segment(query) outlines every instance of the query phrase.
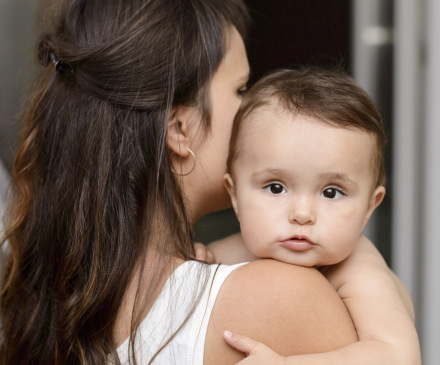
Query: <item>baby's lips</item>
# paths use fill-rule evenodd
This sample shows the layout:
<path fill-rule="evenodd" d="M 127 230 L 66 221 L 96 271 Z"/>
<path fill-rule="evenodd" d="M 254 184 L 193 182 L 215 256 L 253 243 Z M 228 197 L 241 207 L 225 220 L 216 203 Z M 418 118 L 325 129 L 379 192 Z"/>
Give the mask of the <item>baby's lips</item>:
<path fill-rule="evenodd" d="M 315 244 L 305 236 L 294 236 L 290 238 L 279 242 L 284 247 L 288 248 L 295 251 L 302 251 L 310 249 L 315 246 Z"/>
<path fill-rule="evenodd" d="M 313 245 L 315 245 L 315 242 L 312 240 L 306 235 L 302 235 L 298 234 L 292 236 L 282 241 L 292 240 L 307 241 Z"/>

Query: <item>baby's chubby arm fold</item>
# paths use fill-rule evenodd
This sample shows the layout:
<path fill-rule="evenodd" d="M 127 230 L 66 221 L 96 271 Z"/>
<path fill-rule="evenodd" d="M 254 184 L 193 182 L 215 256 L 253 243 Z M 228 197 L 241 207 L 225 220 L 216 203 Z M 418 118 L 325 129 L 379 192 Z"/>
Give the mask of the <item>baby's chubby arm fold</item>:
<path fill-rule="evenodd" d="M 414 324 L 416 323 L 415 314 L 415 310 L 414 305 L 412 299 L 407 290 L 403 284 L 393 271 L 389 268 L 389 273 L 394 283 L 406 308 L 407 312 L 411 319 Z"/>

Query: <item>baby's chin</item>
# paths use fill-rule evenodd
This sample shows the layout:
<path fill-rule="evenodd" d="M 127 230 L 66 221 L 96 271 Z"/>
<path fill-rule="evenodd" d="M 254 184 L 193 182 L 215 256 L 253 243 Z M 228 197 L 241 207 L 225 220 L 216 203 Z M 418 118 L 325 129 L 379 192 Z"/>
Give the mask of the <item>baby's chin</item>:
<path fill-rule="evenodd" d="M 299 251 L 281 252 L 277 252 L 265 253 L 264 256 L 256 255 L 259 257 L 272 259 L 289 264 L 306 267 L 313 267 L 318 268 L 323 266 L 327 266 L 335 264 L 341 261 L 343 261 L 333 257 L 327 257 L 323 256 L 311 251 L 310 249 L 306 251 Z"/>

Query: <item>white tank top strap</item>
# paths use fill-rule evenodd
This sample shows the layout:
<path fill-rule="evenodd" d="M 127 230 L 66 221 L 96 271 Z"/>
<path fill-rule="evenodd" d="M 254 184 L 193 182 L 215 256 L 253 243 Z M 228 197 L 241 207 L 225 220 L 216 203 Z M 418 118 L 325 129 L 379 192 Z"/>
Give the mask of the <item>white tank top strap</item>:
<path fill-rule="evenodd" d="M 152 308 L 138 328 L 135 340 L 135 354 L 138 364 L 147 365 L 155 354 L 161 349 L 152 364 L 171 365 L 203 365 L 204 348 L 207 328 L 214 304 L 221 286 L 231 272 L 245 263 L 234 265 L 208 265 L 195 261 L 187 261 L 178 267 L 172 274 L 166 283 Z M 132 354 L 131 345 L 128 338 L 117 350 L 121 364 L 129 364 L 129 354 Z M 200 300 L 194 308 L 195 298 L 200 296 Z M 205 276 L 208 276 L 207 285 L 203 285 Z M 187 318 L 192 309 L 191 317 Z"/>
<path fill-rule="evenodd" d="M 230 273 L 238 267 L 243 265 L 244 263 L 234 265 L 212 265 L 211 275 L 206 289 L 202 297 L 200 303 L 203 305 L 199 305 L 194 313 L 194 319 L 188 343 L 188 350 L 187 365 L 203 365 L 204 348 L 207 330 L 213 307 L 221 287 Z"/>

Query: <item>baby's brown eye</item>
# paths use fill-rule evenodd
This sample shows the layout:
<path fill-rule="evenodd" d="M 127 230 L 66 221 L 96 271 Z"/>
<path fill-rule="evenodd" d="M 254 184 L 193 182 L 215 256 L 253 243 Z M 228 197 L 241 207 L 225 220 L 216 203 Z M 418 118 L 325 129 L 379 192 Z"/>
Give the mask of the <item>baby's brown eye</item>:
<path fill-rule="evenodd" d="M 336 190 L 331 188 L 328 189 L 327 189 L 323 192 L 323 196 L 326 198 L 328 198 L 332 199 L 336 197 Z"/>
<path fill-rule="evenodd" d="M 346 196 L 346 193 L 343 191 L 339 189 L 335 188 L 327 188 L 321 193 L 321 197 L 322 196 L 329 199 L 341 198 L 342 196 Z"/>
<path fill-rule="evenodd" d="M 283 193 L 284 189 L 282 185 L 278 184 L 271 184 L 269 187 L 271 193 L 274 194 L 279 194 Z"/>

